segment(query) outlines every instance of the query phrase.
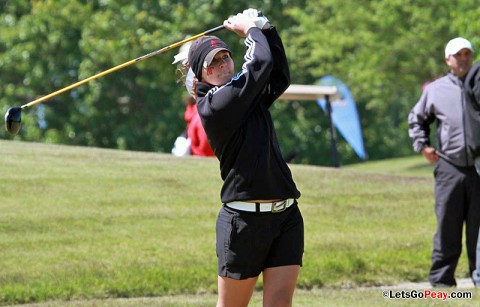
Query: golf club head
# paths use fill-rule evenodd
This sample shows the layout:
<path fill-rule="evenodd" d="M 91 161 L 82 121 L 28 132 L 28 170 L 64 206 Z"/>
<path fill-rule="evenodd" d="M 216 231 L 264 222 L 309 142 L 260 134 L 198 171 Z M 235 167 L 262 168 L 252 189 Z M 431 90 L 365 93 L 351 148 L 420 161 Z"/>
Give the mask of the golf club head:
<path fill-rule="evenodd" d="M 16 135 L 19 131 L 21 127 L 21 112 L 22 108 L 18 107 L 12 107 L 7 110 L 7 111 L 5 115 L 5 127 L 8 132 L 12 135 Z"/>

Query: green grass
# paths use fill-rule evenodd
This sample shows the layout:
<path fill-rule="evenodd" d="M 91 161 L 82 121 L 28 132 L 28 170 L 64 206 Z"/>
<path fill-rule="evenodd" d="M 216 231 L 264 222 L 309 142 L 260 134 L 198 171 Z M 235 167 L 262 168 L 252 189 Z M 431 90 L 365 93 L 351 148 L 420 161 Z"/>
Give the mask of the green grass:
<path fill-rule="evenodd" d="M 480 300 L 477 298 L 480 294 L 480 290 L 473 289 L 467 290 L 458 290 L 463 293 L 472 292 L 474 299 L 450 299 L 445 301 L 438 299 L 397 299 L 383 298 L 383 292 L 390 290 L 376 289 L 324 289 L 320 290 L 297 290 L 294 297 L 294 306 L 304 306 L 308 307 L 317 306 L 351 306 L 360 307 L 383 306 L 430 306 L 434 305 L 449 306 L 478 306 Z M 24 307 L 63 307 L 67 306 L 72 307 L 133 307 L 144 306 L 148 307 L 163 306 L 202 307 L 215 306 L 217 296 L 205 294 L 203 295 L 180 295 L 149 298 L 118 299 L 102 300 L 91 300 L 64 302 L 52 302 L 41 304 L 21 305 Z M 262 299 L 261 294 L 257 292 L 253 296 L 249 306 L 252 307 L 258 307 L 262 306 Z M 420 293 L 424 290 L 414 290 L 410 289 L 404 291 Z M 402 290 L 391 290 L 398 292 Z M 452 290 L 447 290 L 447 292 L 452 292 Z"/>
<path fill-rule="evenodd" d="M 374 161 L 365 163 L 361 163 L 350 165 L 343 167 L 345 169 L 352 170 L 356 170 L 364 172 L 374 172 L 387 173 L 396 175 L 409 176 L 425 176 L 432 177 L 435 164 L 426 163 L 425 159 L 422 155 L 418 154 L 417 155 L 408 157 L 398 158 L 383 160 Z"/>
<path fill-rule="evenodd" d="M 217 159 L 191 157 L 179 158 L 164 154 L 52 145 L 0 140 L 0 177 L 0 305 L 51 302 L 68 302 L 72 305 L 123 305 L 135 304 L 168 306 L 211 305 L 215 303 L 216 280 L 215 221 L 220 206 L 219 193 L 221 186 Z M 304 264 L 299 279 L 295 305 L 310 306 L 321 298 L 323 305 L 373 305 L 384 302 L 380 290 L 344 290 L 362 286 L 391 285 L 406 281 L 425 281 L 428 273 L 432 238 L 435 227 L 433 208 L 433 182 L 431 167 L 416 157 L 368 163 L 337 169 L 291 164 L 293 174 L 302 195 L 299 201 L 305 224 L 305 247 Z M 456 273 L 459 278 L 468 277 L 466 261 L 463 255 Z M 259 306 L 262 298 L 257 293 L 251 305 Z M 119 298 L 138 298 L 134 300 L 116 300 Z"/>

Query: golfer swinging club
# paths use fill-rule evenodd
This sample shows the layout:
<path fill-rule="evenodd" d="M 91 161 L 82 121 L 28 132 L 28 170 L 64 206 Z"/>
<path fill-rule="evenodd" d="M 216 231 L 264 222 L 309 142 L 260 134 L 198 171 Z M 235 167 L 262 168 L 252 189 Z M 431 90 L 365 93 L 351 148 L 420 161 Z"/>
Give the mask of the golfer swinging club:
<path fill-rule="evenodd" d="M 269 108 L 290 84 L 289 68 L 281 39 L 266 17 L 261 15 L 254 9 L 249 9 L 224 21 L 225 28 L 245 38 L 246 51 L 240 73 L 234 74 L 234 65 L 229 47 L 219 37 L 205 36 L 194 41 L 189 50 L 185 71 L 191 69 L 195 77 L 192 85 L 197 101 L 197 107 L 210 144 L 220 162 L 220 168 L 223 185 L 221 192 L 222 205 L 216 224 L 216 249 L 218 260 L 218 297 L 217 306 L 247 306 L 253 293 L 259 275 L 263 272 L 263 306 L 291 306 L 297 279 L 302 261 L 304 246 L 304 232 L 303 219 L 295 200 L 301 196 L 292 178 L 291 172 L 282 156 L 274 128 Z"/>

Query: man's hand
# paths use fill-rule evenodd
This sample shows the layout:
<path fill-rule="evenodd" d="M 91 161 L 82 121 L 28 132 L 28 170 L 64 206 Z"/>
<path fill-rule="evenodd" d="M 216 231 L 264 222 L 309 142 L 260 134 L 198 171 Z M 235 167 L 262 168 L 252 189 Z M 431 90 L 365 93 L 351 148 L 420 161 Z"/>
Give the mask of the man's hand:
<path fill-rule="evenodd" d="M 436 152 L 435 148 L 427 146 L 426 147 L 425 146 L 421 152 L 421 153 L 430 163 L 434 163 L 438 162 L 439 158 L 439 157 L 436 153 Z"/>
<path fill-rule="evenodd" d="M 256 27 L 255 23 L 247 16 L 241 13 L 238 14 L 230 17 L 226 20 L 225 19 L 224 24 L 225 28 L 234 32 L 238 35 L 242 37 L 246 37 L 248 30 L 253 27 Z"/>

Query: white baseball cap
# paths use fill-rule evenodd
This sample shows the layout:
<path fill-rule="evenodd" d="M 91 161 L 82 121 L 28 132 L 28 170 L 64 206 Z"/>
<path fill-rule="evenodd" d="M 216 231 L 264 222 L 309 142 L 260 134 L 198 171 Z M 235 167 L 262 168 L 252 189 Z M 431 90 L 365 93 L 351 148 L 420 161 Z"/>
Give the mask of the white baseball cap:
<path fill-rule="evenodd" d="M 456 37 L 458 38 L 451 39 L 447 44 L 445 50 L 445 58 L 447 58 L 451 55 L 455 55 L 456 54 L 461 50 L 465 48 L 471 50 L 473 53 L 473 49 L 471 44 L 467 39 L 460 37 Z"/>

